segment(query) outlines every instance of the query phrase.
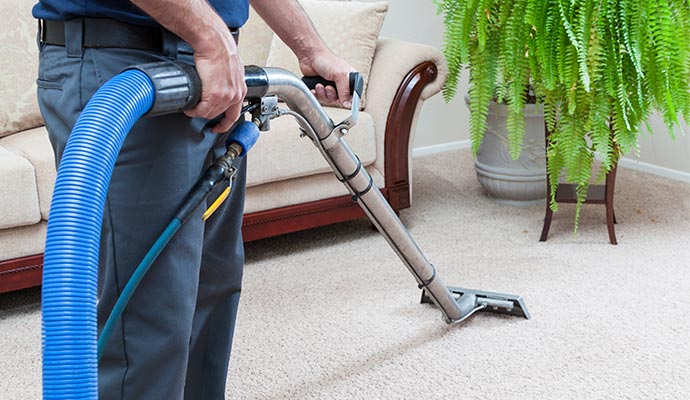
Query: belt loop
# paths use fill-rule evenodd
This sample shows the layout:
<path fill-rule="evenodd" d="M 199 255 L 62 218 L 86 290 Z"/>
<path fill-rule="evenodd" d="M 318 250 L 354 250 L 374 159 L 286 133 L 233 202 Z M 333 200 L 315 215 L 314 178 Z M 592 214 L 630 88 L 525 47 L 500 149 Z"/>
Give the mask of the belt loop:
<path fill-rule="evenodd" d="M 41 47 L 41 43 L 42 43 L 44 39 L 43 34 L 43 28 L 42 19 L 37 19 L 38 28 L 37 30 L 36 41 L 37 47 L 40 52 Z"/>
<path fill-rule="evenodd" d="M 67 56 L 71 58 L 82 58 L 83 32 L 83 18 L 74 18 L 65 21 L 64 25 L 65 29 L 65 44 Z"/>

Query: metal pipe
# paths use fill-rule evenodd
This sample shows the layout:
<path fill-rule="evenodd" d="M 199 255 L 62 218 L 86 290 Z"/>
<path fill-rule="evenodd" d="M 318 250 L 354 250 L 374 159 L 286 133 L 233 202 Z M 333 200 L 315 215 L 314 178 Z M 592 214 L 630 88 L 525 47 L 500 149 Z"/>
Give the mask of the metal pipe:
<path fill-rule="evenodd" d="M 342 138 L 330 118 L 303 82 L 293 74 L 279 68 L 264 68 L 268 85 L 266 93 L 277 96 L 287 104 L 289 108 L 304 117 L 315 134 L 315 143 L 331 166 L 337 176 L 345 185 L 361 207 L 414 277 L 421 288 L 425 288 L 429 297 L 439 307 L 447 323 L 462 319 L 467 313 L 459 307 L 455 297 L 447 288 L 442 279 L 436 274 L 435 267 L 430 263 L 374 183 L 372 178 L 361 165 L 359 160 Z"/>

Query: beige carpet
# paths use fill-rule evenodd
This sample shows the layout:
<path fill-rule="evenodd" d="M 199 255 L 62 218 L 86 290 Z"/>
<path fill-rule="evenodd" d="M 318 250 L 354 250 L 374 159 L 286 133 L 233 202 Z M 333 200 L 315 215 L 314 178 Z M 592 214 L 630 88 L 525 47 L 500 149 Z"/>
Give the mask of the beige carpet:
<path fill-rule="evenodd" d="M 690 197 L 690 185 L 624 169 L 619 171 L 616 194 L 618 247 L 608 244 L 603 206 L 585 206 L 578 236 L 572 234 L 573 208 L 564 204 L 555 217 L 548 243 L 538 243 L 544 206 L 516 207 L 499 205 L 485 197 L 475 178 L 468 150 L 414 159 L 413 208 L 402 213 L 402 219 L 449 285 L 523 294 L 534 319 L 528 320 L 482 314 L 461 325 L 447 326 L 433 307 L 420 304 L 416 283 L 383 240 L 364 220 L 249 244 L 244 289 L 227 390 L 229 399 L 610 399 L 690 399 Z M 37 289 L 0 297 L 0 399 L 38 399 L 40 392 L 40 321 Z"/>

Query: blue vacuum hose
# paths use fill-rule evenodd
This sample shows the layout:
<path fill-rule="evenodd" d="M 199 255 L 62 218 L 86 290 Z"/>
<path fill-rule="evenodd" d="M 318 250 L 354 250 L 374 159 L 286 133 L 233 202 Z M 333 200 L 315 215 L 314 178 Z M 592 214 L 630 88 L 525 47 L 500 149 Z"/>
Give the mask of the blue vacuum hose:
<path fill-rule="evenodd" d="M 104 85 L 89 102 L 75 125 L 59 165 L 49 218 L 44 261 L 42 300 L 43 370 L 43 399 L 98 399 L 97 361 L 96 357 L 98 257 L 104 204 L 113 168 L 123 142 L 134 123 L 151 108 L 154 98 L 154 87 L 147 75 L 139 70 L 129 70 L 117 76 Z"/>
<path fill-rule="evenodd" d="M 140 66 L 117 75 L 98 90 L 82 112 L 72 132 L 60 162 L 50 211 L 44 259 L 42 302 L 43 366 L 43 399 L 98 399 L 97 348 L 97 308 L 98 259 L 103 210 L 110 179 L 116 159 L 126 136 L 135 122 L 144 114 L 155 115 L 179 111 L 190 107 L 197 102 L 200 88 L 198 77 L 190 66 L 168 62 Z"/>

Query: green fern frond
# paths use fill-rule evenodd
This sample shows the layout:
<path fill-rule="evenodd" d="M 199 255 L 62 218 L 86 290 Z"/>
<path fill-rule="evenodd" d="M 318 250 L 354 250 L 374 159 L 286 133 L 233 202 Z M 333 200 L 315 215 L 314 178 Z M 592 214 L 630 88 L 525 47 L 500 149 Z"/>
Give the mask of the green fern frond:
<path fill-rule="evenodd" d="M 587 66 L 587 56 L 585 44 L 588 42 L 585 38 L 589 22 L 588 17 L 591 12 L 590 2 L 586 0 L 571 0 L 571 6 L 567 11 L 563 5 L 562 0 L 558 0 L 558 4 L 561 21 L 566 34 L 572 45 L 575 49 L 579 66 L 579 76 L 586 92 L 590 90 L 590 78 Z M 574 13 L 578 25 L 577 34 L 570 21 L 570 19 Z"/>
<path fill-rule="evenodd" d="M 556 97 L 553 92 L 547 92 L 544 97 L 544 114 L 546 127 L 547 131 L 552 132 L 555 130 L 555 126 L 557 118 L 558 105 L 556 101 Z"/>
<path fill-rule="evenodd" d="M 497 44 L 494 39 L 490 38 L 483 50 L 475 45 L 470 51 L 470 60 L 472 64 L 481 67 L 470 70 L 469 106 L 471 111 L 470 118 L 470 132 L 473 154 L 477 154 L 483 137 L 486 130 L 486 119 L 488 115 L 488 108 L 491 101 L 494 96 L 494 92 L 496 72 L 497 65 L 492 55 L 496 50 Z"/>
<path fill-rule="evenodd" d="M 628 57 L 635 68 L 636 73 L 641 77 L 644 76 L 641 59 L 639 52 L 639 43 L 637 42 L 641 28 L 638 24 L 641 23 L 639 2 L 631 1 L 618 4 L 618 14 L 619 28 Z"/>
<path fill-rule="evenodd" d="M 672 67 L 671 58 L 673 42 L 673 37 L 675 30 L 672 24 L 671 10 L 667 0 L 657 0 L 650 3 L 649 18 L 651 36 L 654 41 L 653 50 L 658 68 L 663 73 L 658 83 L 661 86 L 657 92 L 658 97 L 656 100 L 663 112 L 665 122 L 670 126 L 678 124 L 676 117 L 676 108 L 672 96 L 671 80 L 668 72 Z"/>

